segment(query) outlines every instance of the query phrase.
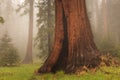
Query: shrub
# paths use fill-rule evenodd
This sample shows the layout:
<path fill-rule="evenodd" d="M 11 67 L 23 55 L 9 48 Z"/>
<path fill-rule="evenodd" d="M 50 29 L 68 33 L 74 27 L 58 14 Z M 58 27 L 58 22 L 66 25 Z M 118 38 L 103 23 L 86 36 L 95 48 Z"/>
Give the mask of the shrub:
<path fill-rule="evenodd" d="M 99 50 L 104 54 L 108 54 L 108 53 L 115 57 L 119 57 L 120 59 L 120 45 L 117 44 L 117 45 L 112 41 L 107 39 L 103 39 L 105 40 L 101 41 L 98 45 Z"/>
<path fill-rule="evenodd" d="M 17 65 L 19 61 L 19 54 L 18 56 L 17 50 L 11 42 L 11 40 L 7 34 L 3 35 L 3 37 L 1 38 L 0 47 L 0 66 L 10 66 Z"/>

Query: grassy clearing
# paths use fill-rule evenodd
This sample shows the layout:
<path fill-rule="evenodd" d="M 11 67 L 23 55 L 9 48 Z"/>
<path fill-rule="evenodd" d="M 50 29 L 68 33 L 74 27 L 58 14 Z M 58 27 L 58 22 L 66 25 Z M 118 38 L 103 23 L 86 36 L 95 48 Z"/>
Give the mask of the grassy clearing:
<path fill-rule="evenodd" d="M 37 70 L 39 66 L 40 65 L 33 64 L 35 65 L 23 65 L 16 67 L 6 67 L 0 68 L 0 80 L 29 80 L 30 77 L 34 75 L 33 74 L 36 68 Z"/>
<path fill-rule="evenodd" d="M 16 67 L 1 67 L 0 70 L 0 80 L 120 80 L 120 67 L 102 67 L 101 70 L 99 70 L 96 72 L 95 73 L 89 72 L 82 75 L 77 75 L 71 74 L 73 75 L 67 75 L 62 72 L 62 71 L 55 73 L 57 74 L 52 74 L 36 75 L 35 76 L 34 71 L 39 68 L 39 65 L 37 64 L 32 65 L 32 64 L 30 65 L 23 65 Z"/>

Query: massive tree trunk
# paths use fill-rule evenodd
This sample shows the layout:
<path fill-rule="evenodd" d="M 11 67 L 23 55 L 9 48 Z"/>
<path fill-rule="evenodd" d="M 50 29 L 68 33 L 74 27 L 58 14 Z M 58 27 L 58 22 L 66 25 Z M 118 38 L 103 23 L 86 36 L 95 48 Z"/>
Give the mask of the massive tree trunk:
<path fill-rule="evenodd" d="M 86 7 L 85 0 L 55 0 L 56 14 L 56 18 L 55 33 L 55 37 L 54 46 L 52 51 L 43 65 L 38 71 L 40 73 L 55 72 L 59 70 L 63 70 L 66 72 L 75 72 L 79 69 L 80 69 L 84 66 L 89 67 L 87 68 L 92 68 L 98 66 L 100 62 L 99 57 L 99 52 L 93 40 L 93 37 L 90 25 L 87 14 L 86 9 Z"/>
<path fill-rule="evenodd" d="M 34 0 L 29 0 L 30 9 L 29 16 L 29 24 L 28 37 L 27 50 L 25 57 L 23 61 L 23 63 L 28 64 L 33 62 L 32 57 L 32 48 L 33 34 L 33 13 L 34 9 L 33 6 Z"/>

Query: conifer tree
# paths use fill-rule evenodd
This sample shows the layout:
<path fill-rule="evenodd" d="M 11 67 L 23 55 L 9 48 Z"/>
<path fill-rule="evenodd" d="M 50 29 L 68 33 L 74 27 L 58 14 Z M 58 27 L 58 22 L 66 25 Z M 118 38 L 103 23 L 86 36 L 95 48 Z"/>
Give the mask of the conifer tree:
<path fill-rule="evenodd" d="M 1 39 L 0 44 L 0 66 L 11 66 L 16 65 L 19 61 L 19 56 L 17 52 L 17 50 L 12 43 L 12 41 L 8 34 L 6 32 Z"/>

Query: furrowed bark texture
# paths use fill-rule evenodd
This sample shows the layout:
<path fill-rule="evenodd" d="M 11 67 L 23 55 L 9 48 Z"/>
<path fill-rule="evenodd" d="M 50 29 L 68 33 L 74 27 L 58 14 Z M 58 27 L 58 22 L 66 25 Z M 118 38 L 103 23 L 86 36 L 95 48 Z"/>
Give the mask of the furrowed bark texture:
<path fill-rule="evenodd" d="M 93 40 L 93 37 L 90 25 L 87 14 L 86 9 L 86 7 L 85 0 L 55 0 L 56 2 L 56 17 L 55 34 L 55 38 L 54 47 L 52 52 L 47 59 L 43 65 L 38 71 L 40 73 L 55 72 L 59 70 L 64 70 L 64 71 L 69 73 L 70 72 L 75 72 L 82 67 L 85 66 L 89 68 L 93 68 L 99 65 L 100 62 L 99 57 L 99 51 L 98 51 L 96 46 Z"/>

